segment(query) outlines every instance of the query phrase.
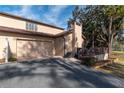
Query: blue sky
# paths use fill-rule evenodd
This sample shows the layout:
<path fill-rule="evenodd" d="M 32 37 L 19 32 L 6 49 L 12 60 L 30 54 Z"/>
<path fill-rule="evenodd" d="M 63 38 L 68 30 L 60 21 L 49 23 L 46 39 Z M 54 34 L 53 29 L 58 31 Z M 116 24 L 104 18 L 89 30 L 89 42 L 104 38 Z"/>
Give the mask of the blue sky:
<path fill-rule="evenodd" d="M 36 20 L 50 24 L 65 28 L 67 27 L 67 21 L 71 16 L 71 14 L 75 6 L 69 5 L 70 6 L 64 5 L 59 5 L 55 6 L 49 5 L 51 6 L 43 5 L 21 5 L 23 6 L 19 5 L 0 5 L 0 12 L 5 12 L 20 16 Z"/>

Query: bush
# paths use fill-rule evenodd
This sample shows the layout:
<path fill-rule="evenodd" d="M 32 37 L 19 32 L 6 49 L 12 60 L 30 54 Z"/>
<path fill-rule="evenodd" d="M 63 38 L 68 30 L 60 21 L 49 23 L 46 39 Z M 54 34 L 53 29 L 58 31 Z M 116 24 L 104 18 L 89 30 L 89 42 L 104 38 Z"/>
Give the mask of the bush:
<path fill-rule="evenodd" d="M 82 58 L 82 63 L 80 63 L 87 66 L 91 66 L 95 65 L 96 61 L 97 60 L 93 57 L 85 57 L 87 58 Z"/>
<path fill-rule="evenodd" d="M 7 60 L 11 62 L 17 61 L 17 58 L 15 57 L 11 57 Z M 1 59 L 0 58 L 0 63 L 5 63 L 5 58 Z"/>
<path fill-rule="evenodd" d="M 13 57 L 11 57 L 7 60 L 10 61 L 17 61 L 17 58 Z"/>

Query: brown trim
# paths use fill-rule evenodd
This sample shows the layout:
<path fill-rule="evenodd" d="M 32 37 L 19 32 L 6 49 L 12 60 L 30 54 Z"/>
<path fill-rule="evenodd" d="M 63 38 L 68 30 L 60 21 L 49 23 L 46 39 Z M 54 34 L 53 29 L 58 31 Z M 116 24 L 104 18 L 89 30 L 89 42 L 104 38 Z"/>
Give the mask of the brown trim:
<path fill-rule="evenodd" d="M 67 35 L 72 33 L 74 31 L 71 30 L 69 31 L 65 31 L 55 35 L 55 37 L 59 37 Z"/>
<path fill-rule="evenodd" d="M 55 35 L 41 32 L 37 32 L 29 31 L 21 29 L 17 29 L 13 28 L 0 26 L 0 32 L 5 32 L 10 33 L 21 34 L 25 35 L 38 36 L 47 37 L 56 38 L 66 35 L 67 35 L 73 32 L 74 31 L 66 31 Z"/>
<path fill-rule="evenodd" d="M 39 21 L 34 20 L 25 18 L 20 16 L 13 15 L 8 13 L 2 12 L 0 12 L 0 16 L 1 15 L 13 18 L 22 20 L 35 23 L 38 24 L 48 26 L 54 28 L 61 29 L 59 30 L 64 30 L 64 28 L 63 28 L 49 24 L 44 23 Z"/>
<path fill-rule="evenodd" d="M 17 38 L 17 42 L 18 40 L 23 41 L 32 41 L 43 42 L 47 42 L 52 43 L 52 40 L 41 40 L 29 39 L 23 39 Z"/>
<path fill-rule="evenodd" d="M 13 28 L 0 26 L 0 32 L 4 32 L 13 33 L 27 35 L 37 36 L 48 37 L 54 37 L 54 35 L 50 34 L 43 33 L 41 32 L 37 32 L 29 31 L 21 29 L 17 29 Z"/>

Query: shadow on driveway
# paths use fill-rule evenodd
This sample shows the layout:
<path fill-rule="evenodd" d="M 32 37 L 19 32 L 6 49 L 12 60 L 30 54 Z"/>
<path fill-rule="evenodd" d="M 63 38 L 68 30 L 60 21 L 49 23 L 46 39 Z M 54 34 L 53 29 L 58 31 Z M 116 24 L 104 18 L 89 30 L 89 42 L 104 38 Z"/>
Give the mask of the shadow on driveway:
<path fill-rule="evenodd" d="M 92 87 L 105 88 L 124 87 L 124 80 L 118 77 L 113 76 L 99 71 L 93 70 L 95 69 L 88 68 L 79 64 L 78 62 L 71 62 L 73 61 L 69 59 L 55 58 L 51 58 L 47 59 L 37 60 L 28 61 L 17 63 L 8 64 L 0 65 L 0 87 L 51 87 L 60 88 L 64 87 L 64 88 L 68 87 L 72 88 L 77 87 Z"/>

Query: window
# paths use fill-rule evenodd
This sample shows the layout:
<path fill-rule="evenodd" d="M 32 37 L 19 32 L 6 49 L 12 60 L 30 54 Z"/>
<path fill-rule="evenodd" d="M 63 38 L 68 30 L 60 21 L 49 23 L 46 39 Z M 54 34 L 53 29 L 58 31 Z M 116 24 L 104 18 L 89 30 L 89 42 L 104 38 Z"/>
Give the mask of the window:
<path fill-rule="evenodd" d="M 37 25 L 33 23 L 27 22 L 26 25 L 26 30 L 31 31 L 37 31 Z"/>
<path fill-rule="evenodd" d="M 33 30 L 31 28 L 31 25 L 33 24 L 29 23 L 29 30 Z"/>
<path fill-rule="evenodd" d="M 35 31 L 37 31 L 37 25 L 35 25 Z"/>

